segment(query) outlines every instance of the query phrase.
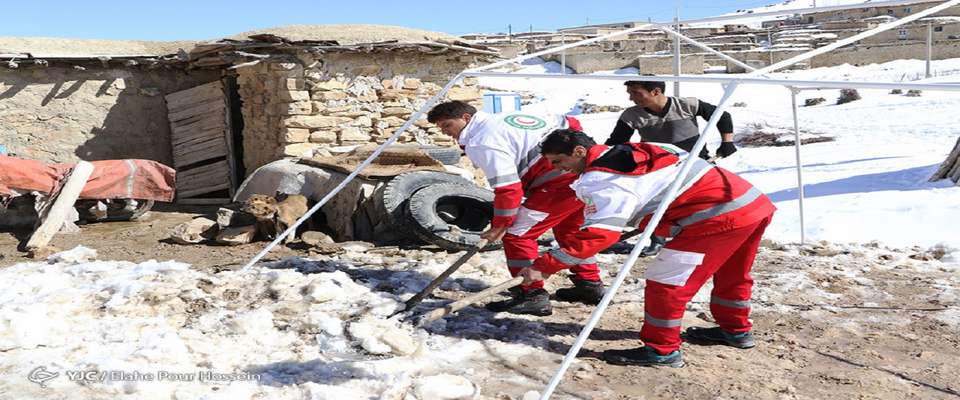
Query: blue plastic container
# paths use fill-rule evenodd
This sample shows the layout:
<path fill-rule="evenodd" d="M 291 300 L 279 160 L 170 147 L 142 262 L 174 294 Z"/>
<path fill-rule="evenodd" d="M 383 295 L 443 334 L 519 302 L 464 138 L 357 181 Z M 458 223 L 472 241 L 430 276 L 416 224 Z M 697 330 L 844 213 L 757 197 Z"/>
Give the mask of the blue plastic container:
<path fill-rule="evenodd" d="M 512 112 L 521 110 L 521 100 L 520 95 L 516 93 L 500 92 L 489 92 L 483 95 L 483 111 L 490 113 Z"/>

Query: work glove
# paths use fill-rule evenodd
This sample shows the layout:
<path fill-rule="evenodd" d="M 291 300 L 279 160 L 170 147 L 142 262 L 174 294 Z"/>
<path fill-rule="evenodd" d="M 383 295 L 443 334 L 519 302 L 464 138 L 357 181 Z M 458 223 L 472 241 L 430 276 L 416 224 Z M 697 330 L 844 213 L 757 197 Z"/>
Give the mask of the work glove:
<path fill-rule="evenodd" d="M 716 152 L 717 157 L 725 158 L 731 155 L 737 151 L 737 149 L 733 142 L 722 142 Z"/>

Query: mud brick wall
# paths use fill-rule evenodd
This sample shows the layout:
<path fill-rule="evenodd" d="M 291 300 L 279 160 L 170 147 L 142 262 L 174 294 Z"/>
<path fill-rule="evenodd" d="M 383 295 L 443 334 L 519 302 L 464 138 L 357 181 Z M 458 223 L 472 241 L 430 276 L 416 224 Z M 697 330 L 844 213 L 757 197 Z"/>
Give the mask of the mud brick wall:
<path fill-rule="evenodd" d="M 113 68 L 91 67 L 82 68 L 52 65 L 48 67 L 35 67 L 14 69 L 0 68 L 0 143 L 7 147 L 10 155 L 47 162 L 74 162 L 78 160 L 93 160 L 127 158 L 138 158 L 154 160 L 170 165 L 172 161 L 170 130 L 163 95 L 219 79 L 221 71 L 211 70 L 146 69 L 117 67 Z"/>

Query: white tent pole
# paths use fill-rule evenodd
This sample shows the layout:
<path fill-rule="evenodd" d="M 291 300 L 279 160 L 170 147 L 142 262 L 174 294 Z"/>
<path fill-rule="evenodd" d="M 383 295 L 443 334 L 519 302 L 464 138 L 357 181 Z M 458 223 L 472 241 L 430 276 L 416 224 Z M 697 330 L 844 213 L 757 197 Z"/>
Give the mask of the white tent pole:
<path fill-rule="evenodd" d="M 791 93 L 795 140 L 795 149 L 797 173 L 798 190 L 799 198 L 800 232 L 800 241 L 801 245 L 805 243 L 805 225 L 804 202 L 804 188 L 802 176 L 801 147 L 801 142 L 798 119 L 798 112 L 797 95 L 800 91 L 795 88 L 789 87 Z"/>
<path fill-rule="evenodd" d="M 382 144 L 376 148 L 370 156 L 365 160 L 352 172 L 293 224 L 268 245 L 245 265 L 240 271 L 243 272 L 250 268 L 260 260 L 287 236 L 294 233 L 298 227 L 338 193 L 375 159 L 379 156 L 386 147 L 396 142 L 400 135 L 425 113 L 449 91 L 451 87 L 463 78 L 463 73 L 457 75 L 452 79 L 436 94 L 426 101 L 422 107 L 416 112 Z"/>
<path fill-rule="evenodd" d="M 913 83 L 850 81 L 830 81 L 808 80 L 777 79 L 736 75 L 729 75 L 725 77 L 721 75 L 682 75 L 678 77 L 669 75 L 571 75 L 492 72 L 464 72 L 463 76 L 482 77 L 503 77 L 549 79 L 570 79 L 623 81 L 640 79 L 650 81 L 672 82 L 678 80 L 686 82 L 721 83 L 737 82 L 743 84 L 750 84 L 784 86 L 794 86 L 800 89 L 812 89 L 833 88 L 837 89 L 854 88 L 883 89 L 920 89 L 931 90 L 960 91 L 960 83 Z"/>
<path fill-rule="evenodd" d="M 798 62 L 810 59 L 817 56 L 877 34 L 914 21 L 929 15 L 934 14 L 955 5 L 960 4 L 960 0 L 949 0 L 937 6 L 916 13 L 889 23 L 883 24 L 873 29 L 865 31 L 853 36 L 810 51 L 754 71 L 747 75 L 762 75 L 794 64 Z"/>
<path fill-rule="evenodd" d="M 571 348 L 565 356 L 560 366 L 541 395 L 539 400 L 548 400 L 561 382 L 566 371 L 579 352 L 593 329 L 599 321 L 618 289 L 629 274 L 632 267 L 637 260 L 642 249 L 641 243 L 648 240 L 670 204 L 675 198 L 683 180 L 688 174 L 695 160 L 699 158 L 699 153 L 706 144 L 706 133 L 708 128 L 716 125 L 723 113 L 730 98 L 737 86 L 737 82 L 731 82 L 726 88 L 723 96 L 717 106 L 709 121 L 700 132 L 700 137 L 682 164 L 664 198 L 650 219 L 639 240 L 630 253 L 614 281 L 606 291 L 602 299 L 593 312 Z"/>
<path fill-rule="evenodd" d="M 756 68 L 742 62 L 724 53 L 714 49 L 705 44 L 688 37 L 665 26 L 660 26 L 657 28 L 673 36 L 704 50 L 731 62 L 743 68 L 747 71 L 754 71 Z"/>

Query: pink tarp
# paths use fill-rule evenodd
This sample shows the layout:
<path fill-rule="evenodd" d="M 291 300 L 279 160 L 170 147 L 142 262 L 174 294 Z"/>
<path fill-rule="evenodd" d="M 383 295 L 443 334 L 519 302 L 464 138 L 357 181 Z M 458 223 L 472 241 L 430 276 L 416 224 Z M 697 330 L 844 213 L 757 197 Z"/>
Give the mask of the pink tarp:
<path fill-rule="evenodd" d="M 160 163 L 149 160 L 127 159 L 125 160 L 114 160 L 92 161 L 94 169 L 80 195 L 81 199 L 142 199 L 168 202 L 173 200 L 175 193 L 175 170 Z M 21 159 L 0 155 L 0 195 L 9 195 L 11 189 L 49 193 L 57 187 L 61 179 L 65 179 L 74 164 L 46 164 L 38 161 Z"/>

